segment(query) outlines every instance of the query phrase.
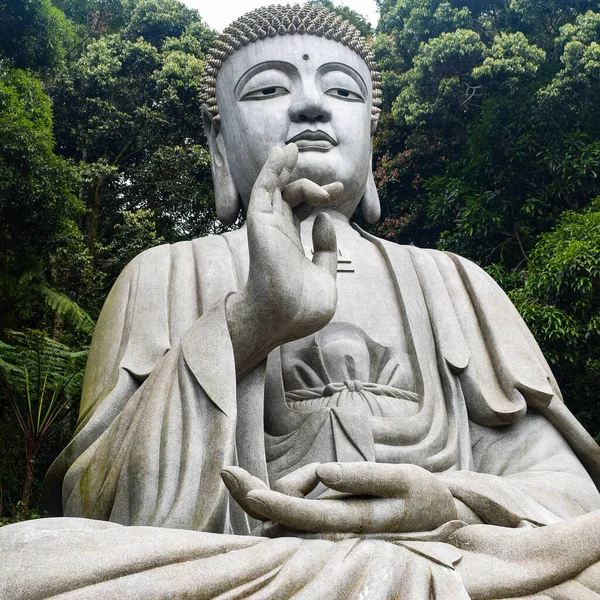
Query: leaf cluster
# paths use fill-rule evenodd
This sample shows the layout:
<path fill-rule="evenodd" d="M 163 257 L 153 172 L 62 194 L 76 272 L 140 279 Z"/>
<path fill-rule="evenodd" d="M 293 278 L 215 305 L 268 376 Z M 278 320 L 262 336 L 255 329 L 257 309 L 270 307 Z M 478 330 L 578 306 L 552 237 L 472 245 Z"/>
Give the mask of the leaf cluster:
<path fill-rule="evenodd" d="M 75 31 L 63 12 L 54 6 L 50 0 L 0 0 L 0 63 L 8 61 L 11 66 L 20 69 L 30 69 L 36 71 L 53 71 L 60 67 L 70 46 L 75 43 Z"/>

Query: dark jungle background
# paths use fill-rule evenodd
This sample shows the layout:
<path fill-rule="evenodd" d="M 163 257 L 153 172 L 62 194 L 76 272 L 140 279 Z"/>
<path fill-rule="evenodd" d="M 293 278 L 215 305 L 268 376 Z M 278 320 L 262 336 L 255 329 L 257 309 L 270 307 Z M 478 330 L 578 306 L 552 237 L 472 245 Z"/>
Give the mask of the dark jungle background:
<path fill-rule="evenodd" d="M 86 354 L 95 322 L 109 289 L 127 262 L 147 247 L 223 231 L 214 214 L 209 159 L 201 124 L 199 86 L 204 57 L 216 33 L 203 23 L 201 14 L 174 0 L 0 0 L 0 524 L 38 516 L 39 489 L 46 469 L 74 432 Z M 600 1 L 586 0 L 379 0 L 380 20 L 375 31 L 363 17 L 328 0 L 316 0 L 353 21 L 372 42 L 383 76 L 383 113 L 375 141 L 374 166 L 384 214 L 374 233 L 398 242 L 454 251 L 479 263 L 505 289 L 535 335 L 558 378 L 568 405 L 595 438 L 600 441 L 600 48 Z"/>

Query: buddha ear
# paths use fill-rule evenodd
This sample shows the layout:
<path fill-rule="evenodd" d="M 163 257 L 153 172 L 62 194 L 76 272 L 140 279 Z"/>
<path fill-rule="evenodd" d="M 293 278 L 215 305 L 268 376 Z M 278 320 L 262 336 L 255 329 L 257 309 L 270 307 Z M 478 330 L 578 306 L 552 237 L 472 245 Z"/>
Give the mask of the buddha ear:
<path fill-rule="evenodd" d="M 360 203 L 361 213 L 366 222 L 372 224 L 377 222 L 381 215 L 381 209 L 380 202 L 372 170 L 370 167 L 366 187 Z M 370 163 L 372 165 L 372 157 Z"/>
<path fill-rule="evenodd" d="M 215 193 L 215 201 L 217 216 L 221 222 L 227 225 L 233 223 L 236 219 L 242 206 L 241 201 L 230 171 L 223 137 L 220 133 L 220 124 L 219 117 L 212 114 L 207 105 L 202 105 L 202 117 L 211 159 L 211 169 Z"/>

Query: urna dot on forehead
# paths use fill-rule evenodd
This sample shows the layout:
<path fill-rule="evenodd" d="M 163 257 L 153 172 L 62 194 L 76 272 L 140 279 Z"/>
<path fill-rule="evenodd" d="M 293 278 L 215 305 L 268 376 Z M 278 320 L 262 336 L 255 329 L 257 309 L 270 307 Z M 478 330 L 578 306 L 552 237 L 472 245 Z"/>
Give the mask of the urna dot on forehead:
<path fill-rule="evenodd" d="M 271 5 L 248 12 L 228 26 L 219 37 L 207 55 L 201 86 L 201 98 L 216 122 L 220 120 L 219 110 L 216 97 L 216 81 L 219 70 L 228 57 L 243 46 L 268 38 L 286 35 L 312 35 L 332 40 L 350 48 L 364 60 L 370 71 L 373 96 L 371 115 L 372 121 L 377 121 L 381 110 L 381 78 L 372 52 L 367 41 L 350 22 L 324 8 L 317 8 L 309 4 L 297 5 Z M 306 60 L 310 59 L 309 53 L 301 57 Z"/>

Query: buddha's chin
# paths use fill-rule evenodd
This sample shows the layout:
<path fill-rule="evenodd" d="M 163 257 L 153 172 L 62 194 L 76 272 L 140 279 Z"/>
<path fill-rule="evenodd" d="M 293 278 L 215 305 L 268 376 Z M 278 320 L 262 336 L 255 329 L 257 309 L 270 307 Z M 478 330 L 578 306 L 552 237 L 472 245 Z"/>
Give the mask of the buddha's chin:
<path fill-rule="evenodd" d="M 361 172 L 365 169 L 354 168 L 346 161 L 342 161 L 340 155 L 333 150 L 328 152 L 318 151 L 304 151 L 299 153 L 297 166 L 293 174 L 293 179 L 299 179 L 306 178 L 316 183 L 321 186 L 340 181 L 344 184 L 345 188 L 356 186 L 355 180 L 362 179 Z M 358 185 L 363 187 L 366 182 L 366 177 L 364 182 L 358 182 Z"/>

